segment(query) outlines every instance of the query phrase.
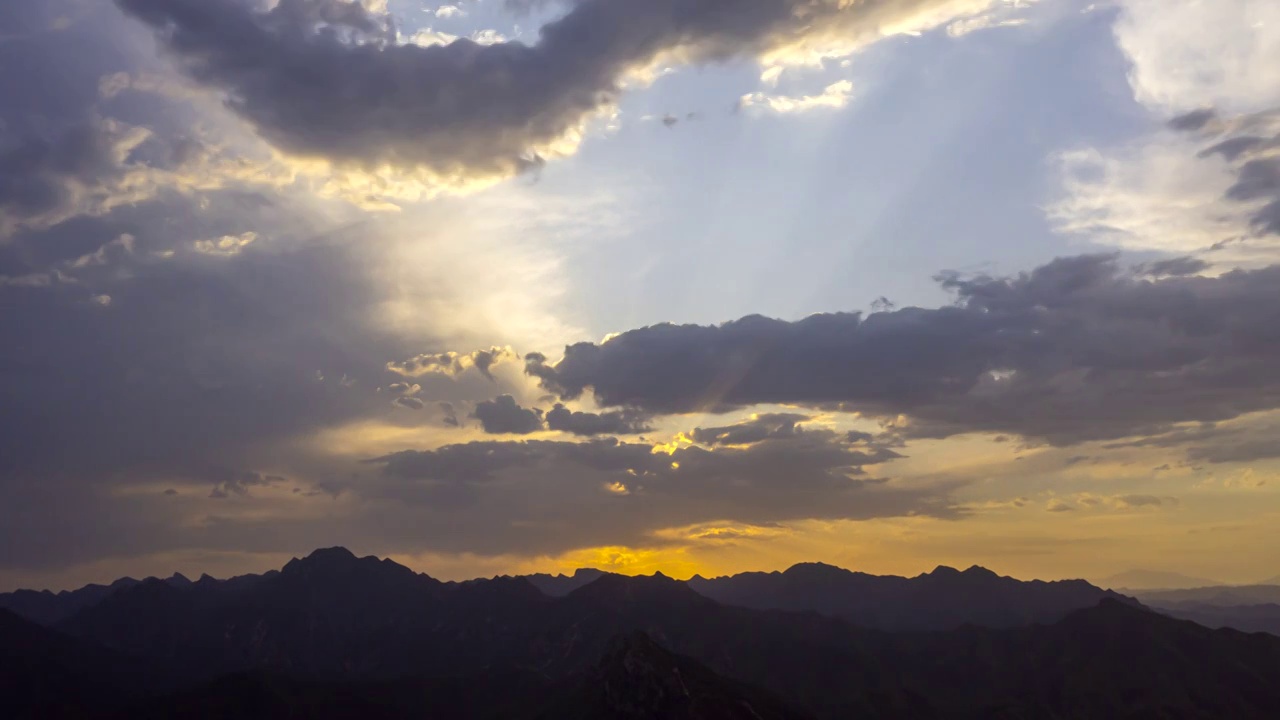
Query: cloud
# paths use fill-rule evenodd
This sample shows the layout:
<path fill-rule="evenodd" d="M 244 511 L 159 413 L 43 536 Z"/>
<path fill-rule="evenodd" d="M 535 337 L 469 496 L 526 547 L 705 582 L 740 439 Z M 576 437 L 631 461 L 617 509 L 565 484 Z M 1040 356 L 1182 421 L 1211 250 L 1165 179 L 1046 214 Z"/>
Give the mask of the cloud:
<path fill-rule="evenodd" d="M 195 251 L 202 254 L 226 257 L 237 255 L 258 239 L 257 232 L 249 231 L 236 235 L 225 235 L 216 239 L 197 240 L 193 245 Z"/>
<path fill-rule="evenodd" d="M 1256 439 L 1232 440 L 1226 438 L 1212 445 L 1191 446 L 1187 450 L 1187 459 L 1193 462 L 1202 461 L 1216 464 L 1238 462 L 1255 462 L 1261 460 L 1280 458 L 1280 443 L 1269 437 Z"/>
<path fill-rule="evenodd" d="M 441 420 L 444 425 L 451 427 L 460 427 L 460 423 L 454 405 L 448 402 L 442 402 L 438 404 L 442 415 Z"/>
<path fill-rule="evenodd" d="M 1046 511 L 1053 513 L 1071 512 L 1077 510 L 1074 506 L 1059 499 L 1054 498 L 1050 500 L 1046 505 Z"/>
<path fill-rule="evenodd" d="M 1161 507 L 1175 505 L 1179 505 L 1179 500 L 1173 497 L 1148 495 L 1121 495 L 1113 499 L 1117 507 L 1123 509 L 1132 509 L 1148 507 Z"/>
<path fill-rule="evenodd" d="M 1195 0 L 1119 0 L 1121 11 L 1114 27 L 1117 42 L 1133 64 L 1129 76 L 1137 101 L 1173 115 L 1212 106 L 1232 114 L 1249 113 L 1280 106 L 1280 42 L 1276 38 L 1275 28 L 1280 25 L 1280 8 L 1273 3 L 1250 0 L 1220 0 L 1212 3 Z"/>
<path fill-rule="evenodd" d="M 846 106 L 851 98 L 853 86 L 847 79 L 828 84 L 820 93 L 812 95 L 792 96 L 756 92 L 744 95 L 739 102 L 739 108 L 761 107 L 781 114 L 803 112 L 820 108 L 840 109 Z"/>
<path fill-rule="evenodd" d="M 558 402 L 546 415 L 547 428 L 554 431 L 566 432 L 580 436 L 641 434 L 652 430 L 649 424 L 649 418 L 646 414 L 630 410 L 609 411 L 602 413 L 591 413 L 579 411 L 572 411 L 562 404 Z"/>
<path fill-rule="evenodd" d="M 1155 277 L 1196 275 L 1204 272 L 1211 267 L 1209 263 L 1201 259 L 1190 257 L 1182 257 L 1145 264 L 1139 268 L 1141 272 Z"/>
<path fill-rule="evenodd" d="M 947 34 L 953 37 L 961 37 L 982 30 L 1022 26 L 1027 24 L 1028 20 L 1024 18 L 1015 18 L 999 19 L 992 15 L 982 15 L 977 17 L 963 19 L 953 22 L 947 26 Z"/>
<path fill-rule="evenodd" d="M 1218 420 L 1280 406 L 1280 361 L 1274 321 L 1280 301 L 1272 289 L 1280 279 L 1280 266 L 1208 277 L 1180 275 L 1156 278 L 1126 269 L 1113 255 L 1062 258 L 1011 278 L 941 276 L 942 285 L 956 293 L 956 305 L 934 309 L 907 308 L 864 316 L 857 313 L 816 315 L 794 322 L 751 316 L 717 326 L 657 325 L 621 333 L 600 344 L 581 343 L 565 348 L 563 359 L 553 365 L 540 355 L 527 356 L 525 370 L 566 401 L 590 391 L 600 406 L 634 408 L 658 414 L 718 411 L 759 404 L 797 404 L 845 409 L 887 418 L 905 417 L 899 429 L 908 435 L 938 437 L 973 431 L 1015 433 L 1060 444 L 1149 433 L 1177 422 Z"/>
<path fill-rule="evenodd" d="M 414 517 L 428 512 L 432 545 L 444 550 L 539 553 L 610 544 L 647 544 L 657 542 L 660 530 L 705 524 L 766 526 L 799 518 L 856 520 L 911 515 L 953 518 L 963 513 L 950 497 L 957 484 L 910 483 L 861 478 L 858 467 L 864 458 L 833 433 L 806 433 L 803 437 L 779 438 L 740 448 L 709 449 L 694 445 L 656 454 L 650 444 L 620 442 L 613 439 L 582 442 L 480 442 L 446 446 L 435 450 L 397 452 L 372 461 L 382 467 L 382 478 L 364 483 L 357 491 L 370 500 L 384 498 Z"/>
<path fill-rule="evenodd" d="M 1126 149 L 1104 153 L 1093 149 L 1063 153 L 1057 157 L 1066 197 L 1049 207 L 1048 215 L 1058 231 L 1133 249 L 1201 254 L 1200 261 L 1218 264 L 1257 264 L 1275 262 L 1280 236 L 1280 113 L 1270 112 L 1224 119 L 1209 110 L 1174 118 L 1169 127 L 1182 129 L 1144 137 Z"/>
<path fill-rule="evenodd" d="M 697 428 L 689 435 L 694 441 L 707 445 L 739 445 L 755 443 L 771 438 L 790 437 L 802 432 L 799 424 L 811 419 L 807 415 L 792 413 L 770 413 L 757 415 L 745 421 L 732 425 L 720 427 Z"/>
<path fill-rule="evenodd" d="M 539 431 L 543 428 L 542 412 L 536 409 L 527 409 L 519 406 L 511 395 L 501 395 L 491 401 L 484 401 L 477 404 L 472 416 L 479 420 L 484 431 L 491 434 L 527 434 Z"/>
<path fill-rule="evenodd" d="M 389 371 L 405 377 L 420 377 L 431 374 L 441 374 L 455 377 L 473 368 L 490 380 L 494 380 L 491 369 L 502 363 L 519 360 L 519 355 L 510 348 L 501 348 L 496 347 L 486 350 L 479 350 L 464 354 L 460 354 L 452 351 L 420 354 L 403 361 L 387 362 L 386 367 Z"/>
<path fill-rule="evenodd" d="M 136 238 L 128 233 L 123 233 L 116 238 L 105 243 L 92 253 L 83 255 L 70 262 L 70 267 L 74 269 L 96 266 L 103 266 L 111 263 L 113 258 L 117 259 L 123 256 L 133 254 Z"/>
<path fill-rule="evenodd" d="M 1079 148 L 1058 155 L 1064 198 L 1049 207 L 1049 217 L 1060 232 L 1131 249 L 1203 254 L 1203 259 L 1221 267 L 1275 263 L 1280 243 L 1280 72 L 1280 43 L 1271 29 L 1280 24 L 1280 9 L 1272 3 L 1232 0 L 1211 4 L 1194 0 L 1122 0 L 1114 29 L 1117 42 L 1132 63 L 1129 78 L 1135 99 L 1156 114 L 1170 119 L 1166 127 L 1111 149 Z"/>
<path fill-rule="evenodd" d="M 263 475 L 255 472 L 237 471 L 226 468 L 211 468 L 207 474 L 213 478 L 214 485 L 208 497 L 216 499 L 225 499 L 232 496 L 247 496 L 251 488 L 267 486 L 285 481 L 280 476 Z"/>
<path fill-rule="evenodd" d="M 869 0 L 853 3 L 824 0 L 745 0 L 728 13 L 714 0 L 585 0 L 571 4 L 565 15 L 541 27 L 537 43 L 454 41 L 444 45 L 397 44 L 387 18 L 340 0 L 287 0 L 266 11 L 239 0 L 115 0 L 125 12 L 152 28 L 187 76 L 227 94 L 228 106 L 274 145 L 290 153 L 364 167 L 389 166 L 424 169 L 444 184 L 462 184 L 473 178 L 505 177 L 541 166 L 546 159 L 575 152 L 585 121 L 615 103 L 628 77 L 663 58 L 694 64 L 737 58 L 795 56 L 800 58 L 846 54 L 885 35 L 932 29 L 957 16 L 985 11 L 995 0 Z"/>
<path fill-rule="evenodd" d="M 80 212 L 97 213 L 110 206 L 115 186 L 127 171 L 127 157 L 149 136 L 145 130 L 107 119 L 93 119 L 79 123 L 49 137 L 33 134 L 20 138 L 8 147 L 0 146 L 0 239 L 26 227 L 39 229 L 55 225 Z"/>

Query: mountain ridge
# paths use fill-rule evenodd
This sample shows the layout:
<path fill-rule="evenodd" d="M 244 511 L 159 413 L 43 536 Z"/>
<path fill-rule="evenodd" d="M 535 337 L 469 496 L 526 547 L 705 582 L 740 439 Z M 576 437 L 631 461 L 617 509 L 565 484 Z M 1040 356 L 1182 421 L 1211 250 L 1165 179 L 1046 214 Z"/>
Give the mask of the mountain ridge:
<path fill-rule="evenodd" d="M 1168 617 L 1085 583 L 1025 583 L 978 568 L 943 568 L 912 578 L 870 576 L 814 563 L 745 578 L 787 592 L 806 587 L 839 591 L 868 587 L 873 592 L 853 599 L 930 612 L 940 597 L 964 612 L 926 618 L 928 627 L 883 629 L 840 618 L 827 606 L 755 608 L 723 603 L 667 575 L 601 575 L 561 596 L 550 596 L 521 576 L 447 584 L 383 559 L 326 551 L 289 562 L 284 569 L 227 586 L 222 580 L 179 584 L 152 577 L 130 585 L 50 629 L 5 612 L 0 618 L 18 630 L 0 634 L 0 655 L 12 664 L 34 650 L 44 660 L 25 695 L 24 685 L 0 686 L 0 700 L 23 696 L 34 718 L 61 707 L 75 718 L 101 694 L 104 708 L 122 707 L 126 717 L 192 716 L 192 708 L 220 706 L 237 717 L 409 717 L 596 718 L 665 716 L 703 720 L 746 720 L 743 702 L 760 717 L 848 718 L 1108 717 L 1265 718 L 1280 716 L 1280 637 L 1212 629 Z M 1012 599 L 1033 604 L 1009 617 L 985 615 L 987 591 L 994 588 L 1001 614 Z M 1071 603 L 1035 606 L 1046 591 Z M 108 669 L 133 663 L 139 670 L 117 677 Z M 188 691 L 172 694 L 177 678 Z"/>

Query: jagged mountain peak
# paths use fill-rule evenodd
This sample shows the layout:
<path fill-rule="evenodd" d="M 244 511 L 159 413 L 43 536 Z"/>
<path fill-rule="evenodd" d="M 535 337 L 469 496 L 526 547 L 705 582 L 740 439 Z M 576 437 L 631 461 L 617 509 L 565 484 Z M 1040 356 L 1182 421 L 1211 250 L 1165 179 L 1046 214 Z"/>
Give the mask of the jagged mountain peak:
<path fill-rule="evenodd" d="M 641 602 L 667 602 L 706 603 L 712 601 L 692 589 L 684 582 L 657 573 L 653 575 L 626 576 L 615 574 L 605 574 L 568 594 L 570 598 L 585 599 L 614 603 Z"/>
<path fill-rule="evenodd" d="M 781 573 L 787 576 L 846 576 L 854 573 L 852 571 L 830 564 L 819 562 L 804 562 L 794 564 Z"/>

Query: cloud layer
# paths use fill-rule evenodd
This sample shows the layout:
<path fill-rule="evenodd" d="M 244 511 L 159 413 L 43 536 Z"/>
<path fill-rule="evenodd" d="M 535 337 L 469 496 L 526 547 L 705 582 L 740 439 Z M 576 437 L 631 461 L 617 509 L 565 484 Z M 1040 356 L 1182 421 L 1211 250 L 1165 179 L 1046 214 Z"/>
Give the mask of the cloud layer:
<path fill-rule="evenodd" d="M 1097 255 L 1062 259 L 1012 278 L 946 276 L 941 282 L 958 295 L 956 305 L 935 309 L 912 308 L 872 314 L 817 315 L 794 322 L 752 316 L 716 327 L 661 325 L 625 332 L 603 343 L 571 345 L 555 366 L 534 354 L 526 370 L 566 400 L 590 391 L 602 406 L 624 406 L 657 413 L 689 413 L 768 403 L 837 406 L 891 419 L 904 414 L 914 435 L 941 436 L 974 431 L 1011 432 L 1060 444 L 1143 433 L 1175 422 L 1223 419 L 1280 405 L 1280 345 L 1276 343 L 1280 301 L 1273 289 L 1280 280 L 1280 266 L 1213 277 L 1175 275 L 1156 278 L 1125 268 L 1115 256 Z"/>
<path fill-rule="evenodd" d="M 542 27 L 535 45 L 504 41 L 483 45 L 464 38 L 424 47 L 397 43 L 388 19 L 344 0 L 284 0 L 268 11 L 250 0 L 115 0 L 123 10 L 154 29 L 166 49 L 192 79 L 225 92 L 231 109 L 252 123 L 263 137 L 288 152 L 356 165 L 424 168 L 445 182 L 460 183 L 473 176 L 508 176 L 541 164 L 548 157 L 573 151 L 585 120 L 614 102 L 630 75 L 661 59 L 695 64 L 781 53 L 846 53 L 885 34 L 932 28 L 958 16 L 977 13 L 996 3 L 992 0 L 744 0 L 728 3 L 721 0 L 577 0 L 561 18 Z"/>

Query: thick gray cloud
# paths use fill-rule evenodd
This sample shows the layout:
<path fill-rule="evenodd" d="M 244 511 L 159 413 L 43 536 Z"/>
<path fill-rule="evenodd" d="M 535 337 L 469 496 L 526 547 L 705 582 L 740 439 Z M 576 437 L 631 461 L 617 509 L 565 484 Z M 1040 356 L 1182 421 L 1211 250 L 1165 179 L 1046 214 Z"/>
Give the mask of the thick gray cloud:
<path fill-rule="evenodd" d="M 354 490 L 370 498 L 383 498 L 432 512 L 433 522 L 422 524 L 445 549 L 478 552 L 552 552 L 601 544 L 653 543 L 653 530 L 718 521 L 761 525 L 803 518 L 846 519 L 917 515 L 951 518 L 962 512 L 950 496 L 956 485 L 913 485 L 863 477 L 861 466 L 870 459 L 832 432 L 813 431 L 792 437 L 770 439 L 744 447 L 708 449 L 696 445 L 656 454 L 650 444 L 620 442 L 614 439 L 579 442 L 481 442 L 447 446 L 433 451 L 406 451 L 379 458 L 384 477 Z M 437 528 L 435 518 L 447 525 Z"/>
<path fill-rule="evenodd" d="M 0 422 L 0 492 L 11 491 L 1 525 L 24 511 L 58 528 L 57 515 L 115 485 L 166 475 L 175 482 L 212 483 L 201 468 L 223 464 L 258 472 L 243 456 L 282 437 L 366 413 L 383 402 L 337 382 L 316 381 L 316 371 L 359 374 L 374 386 L 385 373 L 385 358 L 409 353 L 412 344 L 368 326 L 381 292 L 360 273 L 371 263 L 350 230 L 336 238 L 315 232 L 289 197 L 229 182 L 190 192 L 152 188 L 151 170 L 171 170 L 203 152 L 184 121 L 192 109 L 159 94 L 128 94 L 105 99 L 100 91 L 103 77 L 149 70 L 134 50 L 148 34 L 111 4 L 50 0 L 0 5 L 0 97 L 0 223 L 7 232 L 0 243 Z M 200 239 L 257 232 L 261 242 L 235 257 L 206 257 L 192 248 Z M 14 488 L 31 483 L 67 491 L 60 502 L 35 509 L 24 506 Z M 100 203 L 103 186 L 119 196 Z"/>
<path fill-rule="evenodd" d="M 746 56 L 807 39 L 837 38 L 849 44 L 872 39 L 884 28 L 950 6 L 954 11 L 979 10 L 987 3 L 950 0 L 864 0 L 855 4 L 833 0 L 577 0 L 563 17 L 542 27 L 536 45 L 508 41 L 483 46 L 466 39 L 428 47 L 390 42 L 383 21 L 342 0 L 289 0 L 268 11 L 252 0 L 115 0 L 124 11 L 153 28 L 184 71 L 198 81 L 226 91 L 230 107 L 253 124 L 262 136 L 287 151 L 353 163 L 421 166 L 448 177 L 472 174 L 509 175 L 542 163 L 541 154 L 618 96 L 626 74 L 673 52 L 683 61 L 698 63 Z"/>
<path fill-rule="evenodd" d="M 477 404 L 472 416 L 479 420 L 484 431 L 493 434 L 527 434 L 539 431 L 543 428 L 542 412 L 536 409 L 529 409 L 519 406 L 511 395 L 501 395 L 491 401 L 483 401 Z"/>
<path fill-rule="evenodd" d="M 601 344 L 583 343 L 566 348 L 564 358 L 554 366 L 536 353 L 528 358 L 525 369 L 566 400 L 590 391 L 600 405 L 633 407 L 656 413 L 687 413 L 767 403 L 833 405 L 883 416 L 909 415 L 912 422 L 902 431 L 919 436 L 943 436 L 970 431 L 1012 432 L 1061 444 L 1150 432 L 1176 422 L 1220 420 L 1280 405 L 1280 297 L 1274 290 L 1280 282 L 1280 266 L 1208 277 L 1178 275 L 1156 278 L 1126 270 L 1113 255 L 1064 258 L 1012 278 L 944 276 L 941 282 L 958 295 L 956 305 L 935 309 L 909 308 L 864 316 L 854 313 L 817 315 L 793 322 L 754 316 L 714 327 L 661 325 L 625 332 Z"/>
<path fill-rule="evenodd" d="M 35 135 L 14 139 L 0 146 L 0 219 L 0 238 L 34 219 L 51 223 L 64 218 L 74 211 L 82 187 L 93 187 L 124 172 L 122 155 L 129 149 L 128 135 L 100 121 L 79 124 L 51 137 Z"/>
<path fill-rule="evenodd" d="M 119 179 L 131 166 L 130 156 L 144 140 L 146 133 L 126 122 L 104 116 L 98 106 L 98 82 L 102 73 L 131 69 L 134 63 L 113 42 L 106 32 L 126 23 L 112 7 L 79 7 L 66 0 L 37 3 L 6 3 L 0 10 L 0 96 L 6 99 L 0 106 L 0 244 L 27 226 L 43 229 L 75 214 L 78 208 L 100 198 L 104 187 Z M 69 28 L 53 32 L 61 20 L 88 14 L 92 24 L 73 23 Z M 0 259 L 0 276 L 9 273 Z"/>
<path fill-rule="evenodd" d="M 602 413 L 592 413 L 570 410 L 558 402 L 546 415 L 548 429 L 583 436 L 640 434 L 650 431 L 649 415 L 631 410 L 610 411 Z"/>
<path fill-rule="evenodd" d="M 807 415 L 792 413 L 770 413 L 759 415 L 750 419 L 733 425 L 717 427 L 697 428 L 689 435 L 694 441 L 708 445 L 738 445 L 758 442 L 771 438 L 791 437 L 803 431 L 798 425 L 810 419 Z"/>

